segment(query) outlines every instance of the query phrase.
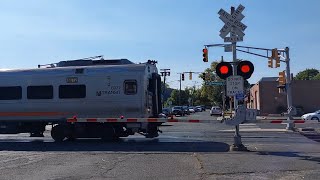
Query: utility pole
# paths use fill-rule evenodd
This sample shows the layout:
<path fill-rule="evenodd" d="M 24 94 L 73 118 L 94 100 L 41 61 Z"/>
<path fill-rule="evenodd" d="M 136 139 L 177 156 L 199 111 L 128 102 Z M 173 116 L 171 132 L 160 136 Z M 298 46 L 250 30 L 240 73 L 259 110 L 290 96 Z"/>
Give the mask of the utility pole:
<path fill-rule="evenodd" d="M 170 76 L 170 69 L 160 69 L 161 76 L 165 77 L 164 78 L 164 81 L 163 94 L 162 106 L 164 107 L 164 98 L 165 94 L 166 82 L 166 76 Z"/>
<path fill-rule="evenodd" d="M 181 88 L 182 78 L 181 80 L 182 73 L 180 73 L 180 78 L 179 82 L 180 82 L 179 95 L 179 107 L 181 104 Z"/>

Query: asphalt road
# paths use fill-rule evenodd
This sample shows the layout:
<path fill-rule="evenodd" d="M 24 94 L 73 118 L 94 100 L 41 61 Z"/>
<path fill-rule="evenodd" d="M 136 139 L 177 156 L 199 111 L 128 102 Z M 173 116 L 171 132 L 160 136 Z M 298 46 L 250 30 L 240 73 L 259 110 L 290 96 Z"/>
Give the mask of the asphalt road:
<path fill-rule="evenodd" d="M 229 151 L 229 146 L 233 144 L 233 127 L 222 124 L 213 117 L 209 117 L 208 111 L 189 115 L 194 119 L 212 119 L 213 123 L 206 124 L 196 123 L 168 123 L 161 127 L 163 134 L 154 139 L 147 139 L 139 135 L 124 138 L 117 142 L 106 143 L 96 139 L 83 139 L 72 142 L 54 143 L 50 136 L 50 132 L 46 132 L 44 138 L 29 138 L 28 134 L 10 135 L 0 135 L 0 179 L 48 179 L 52 180 L 65 179 L 128 179 L 132 180 L 139 179 L 225 179 L 319 179 L 320 171 L 320 143 L 306 137 L 297 132 L 285 131 L 285 125 L 277 124 L 244 124 L 240 126 L 240 132 L 243 144 L 248 148 L 248 152 Z M 320 126 L 316 123 L 311 126 Z"/>

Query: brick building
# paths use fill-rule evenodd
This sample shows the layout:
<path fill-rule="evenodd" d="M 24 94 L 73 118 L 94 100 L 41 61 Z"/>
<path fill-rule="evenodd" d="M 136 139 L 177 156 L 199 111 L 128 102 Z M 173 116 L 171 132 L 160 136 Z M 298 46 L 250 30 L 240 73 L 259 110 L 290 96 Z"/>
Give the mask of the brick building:
<path fill-rule="evenodd" d="M 281 92 L 279 93 L 277 77 L 264 77 L 250 88 L 250 92 L 246 98 L 247 108 L 253 108 L 258 109 L 261 115 L 274 114 L 278 114 L 287 110 L 287 105 L 286 92 Z M 300 107 L 301 110 L 306 113 L 315 111 L 320 109 L 320 80 L 292 80 L 292 102 L 294 107 Z"/>

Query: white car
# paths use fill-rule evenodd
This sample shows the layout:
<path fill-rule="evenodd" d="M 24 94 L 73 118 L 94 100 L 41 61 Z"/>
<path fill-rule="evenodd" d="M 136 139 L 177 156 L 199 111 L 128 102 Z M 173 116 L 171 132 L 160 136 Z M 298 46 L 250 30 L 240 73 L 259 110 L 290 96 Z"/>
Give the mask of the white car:
<path fill-rule="evenodd" d="M 195 113 L 195 111 L 193 107 L 189 107 L 189 109 L 188 109 L 190 113 Z"/>
<path fill-rule="evenodd" d="M 218 115 L 222 116 L 222 109 L 221 108 L 217 106 L 213 106 L 210 111 L 210 115 L 213 116 L 214 115 Z"/>
<path fill-rule="evenodd" d="M 303 117 L 300 117 L 304 120 L 316 120 L 320 122 L 320 110 L 316 111 L 311 113 L 308 113 L 301 116 Z"/>

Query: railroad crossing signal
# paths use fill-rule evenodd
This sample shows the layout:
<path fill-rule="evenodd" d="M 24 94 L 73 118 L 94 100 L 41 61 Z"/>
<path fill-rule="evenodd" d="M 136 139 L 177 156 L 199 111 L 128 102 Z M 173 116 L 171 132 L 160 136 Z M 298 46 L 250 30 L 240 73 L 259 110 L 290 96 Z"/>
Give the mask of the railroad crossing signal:
<path fill-rule="evenodd" d="M 254 71 L 254 67 L 252 63 L 249 61 L 242 61 L 238 63 L 237 68 L 237 75 L 239 75 L 243 77 L 245 79 L 249 79 Z"/>
<path fill-rule="evenodd" d="M 281 71 L 280 73 L 279 71 L 279 79 L 278 82 L 279 80 L 279 85 L 283 85 L 286 84 L 286 80 L 285 71 Z"/>
<path fill-rule="evenodd" d="M 233 74 L 232 69 L 232 67 L 230 63 L 226 62 L 220 62 L 216 67 L 216 73 L 221 79 L 225 79 Z"/>
<path fill-rule="evenodd" d="M 189 80 L 192 80 L 192 72 L 189 72 Z"/>
<path fill-rule="evenodd" d="M 244 79 L 249 79 L 254 71 L 254 65 L 249 61 L 242 61 L 238 63 L 237 68 L 237 75 L 244 77 L 242 78 Z M 225 79 L 232 75 L 233 75 L 232 65 L 228 62 L 220 62 L 216 67 L 216 73 L 221 79 Z"/>
<path fill-rule="evenodd" d="M 184 77 L 185 79 L 184 74 L 185 73 L 182 73 L 181 76 L 182 81 L 184 81 Z"/>
<path fill-rule="evenodd" d="M 209 49 L 205 48 L 203 50 L 203 62 L 208 62 L 208 50 Z"/>

